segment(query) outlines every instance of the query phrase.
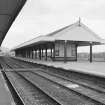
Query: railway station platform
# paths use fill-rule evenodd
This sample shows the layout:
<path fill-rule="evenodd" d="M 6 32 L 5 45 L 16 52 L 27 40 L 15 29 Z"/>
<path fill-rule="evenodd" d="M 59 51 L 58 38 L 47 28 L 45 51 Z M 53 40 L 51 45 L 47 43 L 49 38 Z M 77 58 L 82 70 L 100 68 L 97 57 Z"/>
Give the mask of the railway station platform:
<path fill-rule="evenodd" d="M 6 84 L 3 76 L 1 72 L 0 73 L 0 105 L 16 105 L 14 101 L 13 100 L 12 96 Z"/>
<path fill-rule="evenodd" d="M 18 57 L 12 57 L 14 58 L 29 62 L 40 64 L 48 66 L 51 66 L 57 68 L 61 68 L 66 70 L 70 70 L 82 73 L 95 75 L 98 76 L 105 77 L 105 62 L 93 62 L 91 63 L 87 61 L 83 61 L 71 62 L 63 63 L 65 62 L 59 62 L 55 61 L 57 62 L 49 61 L 44 61 L 31 59 Z"/>

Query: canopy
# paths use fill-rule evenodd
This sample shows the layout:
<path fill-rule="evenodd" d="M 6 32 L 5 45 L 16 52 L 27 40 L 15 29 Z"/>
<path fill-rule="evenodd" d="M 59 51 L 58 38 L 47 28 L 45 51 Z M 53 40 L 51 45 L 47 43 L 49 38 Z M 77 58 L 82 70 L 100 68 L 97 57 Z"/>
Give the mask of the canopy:
<path fill-rule="evenodd" d="M 78 43 L 79 46 L 86 46 L 90 44 L 91 43 L 94 45 L 99 45 L 105 43 L 105 40 L 100 38 L 98 35 L 91 30 L 85 25 L 81 22 L 79 21 L 78 21 L 75 23 L 60 29 L 49 34 L 44 36 L 40 36 L 38 37 L 23 43 L 18 46 L 17 45 L 14 49 L 13 47 L 13 50 L 19 49 L 24 47 L 28 47 L 28 46 L 37 44 L 38 42 L 38 44 L 48 42 L 52 42 L 58 40 L 63 40 L 72 41 Z"/>
<path fill-rule="evenodd" d="M 2 42 L 6 35 L 6 34 L 8 31 L 13 22 L 22 8 L 26 1 L 27 0 L 0 0 L 0 46 Z"/>

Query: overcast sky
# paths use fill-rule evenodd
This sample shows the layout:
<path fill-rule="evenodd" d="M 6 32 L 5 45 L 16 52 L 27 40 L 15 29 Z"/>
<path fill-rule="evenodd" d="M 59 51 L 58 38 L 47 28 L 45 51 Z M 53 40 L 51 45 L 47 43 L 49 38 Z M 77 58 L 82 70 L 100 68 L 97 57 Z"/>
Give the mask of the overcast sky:
<path fill-rule="evenodd" d="M 2 44 L 2 46 L 9 48 L 13 48 L 13 47 L 18 45 L 21 43 L 36 37 L 40 35 L 45 35 L 55 30 L 73 23 L 79 20 L 78 19 L 80 16 L 82 21 L 85 25 L 86 25 L 101 37 L 105 39 L 105 0 L 27 0 L 27 2 L 18 16 L 7 34 Z M 99 47 L 95 47 L 94 50 L 105 51 L 105 46 L 100 46 L 102 47 L 97 46 Z"/>

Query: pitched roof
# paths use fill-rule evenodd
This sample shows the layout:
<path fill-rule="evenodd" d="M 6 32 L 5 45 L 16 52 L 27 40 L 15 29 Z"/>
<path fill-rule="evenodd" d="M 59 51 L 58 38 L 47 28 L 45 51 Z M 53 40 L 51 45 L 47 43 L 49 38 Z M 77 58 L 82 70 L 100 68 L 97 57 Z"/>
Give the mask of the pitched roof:
<path fill-rule="evenodd" d="M 101 43 L 105 43 L 105 40 L 101 39 L 98 35 L 91 30 L 85 25 L 79 21 L 75 23 L 60 29 L 44 36 L 40 36 L 31 40 L 28 41 L 14 48 L 15 49 L 16 49 L 28 46 L 29 45 L 34 44 L 39 42 L 43 42 L 44 40 L 44 42 L 49 41 L 62 40 L 77 41 L 90 42 L 99 43 L 97 44 Z"/>
<path fill-rule="evenodd" d="M 31 45 L 38 42 L 42 42 L 51 41 L 55 41 L 53 40 L 49 37 L 42 35 L 44 36 L 39 36 L 35 38 L 25 42 L 19 45 L 12 49 L 16 49 L 21 48 L 26 46 Z"/>
<path fill-rule="evenodd" d="M 63 40 L 78 41 L 83 41 L 96 42 L 100 42 L 101 44 L 102 39 L 95 33 L 91 30 L 85 25 L 82 23 L 78 21 L 78 22 L 75 23 L 71 25 L 56 31 L 57 32 L 54 32 L 48 35 L 49 37 L 51 34 L 52 39 L 57 40 Z"/>

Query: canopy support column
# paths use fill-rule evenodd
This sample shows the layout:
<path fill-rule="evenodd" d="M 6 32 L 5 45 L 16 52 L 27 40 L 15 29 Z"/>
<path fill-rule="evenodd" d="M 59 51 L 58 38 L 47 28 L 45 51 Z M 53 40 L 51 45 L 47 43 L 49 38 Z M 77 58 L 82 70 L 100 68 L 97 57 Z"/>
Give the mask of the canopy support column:
<path fill-rule="evenodd" d="M 77 49 L 78 45 L 76 43 L 76 62 L 77 60 Z"/>
<path fill-rule="evenodd" d="M 29 51 L 27 49 L 27 58 L 29 58 Z"/>
<path fill-rule="evenodd" d="M 37 50 L 35 50 L 35 59 L 37 59 Z"/>
<path fill-rule="evenodd" d="M 45 59 L 47 62 L 47 47 L 45 50 Z"/>
<path fill-rule="evenodd" d="M 54 41 L 53 48 L 53 61 L 55 61 L 55 43 Z"/>
<path fill-rule="evenodd" d="M 52 47 L 51 49 L 51 59 L 52 57 Z"/>
<path fill-rule="evenodd" d="M 90 44 L 90 64 L 92 61 L 92 41 Z"/>
<path fill-rule="evenodd" d="M 43 58 L 43 49 L 42 47 L 41 54 L 42 60 Z"/>
<path fill-rule="evenodd" d="M 27 50 L 25 51 L 26 53 L 26 59 L 27 57 Z"/>
<path fill-rule="evenodd" d="M 39 50 L 39 58 L 41 61 L 41 47 Z"/>
<path fill-rule="evenodd" d="M 34 49 L 32 47 L 32 60 L 34 56 Z"/>
<path fill-rule="evenodd" d="M 65 40 L 64 43 L 64 63 L 68 62 L 67 61 L 67 40 Z"/>

